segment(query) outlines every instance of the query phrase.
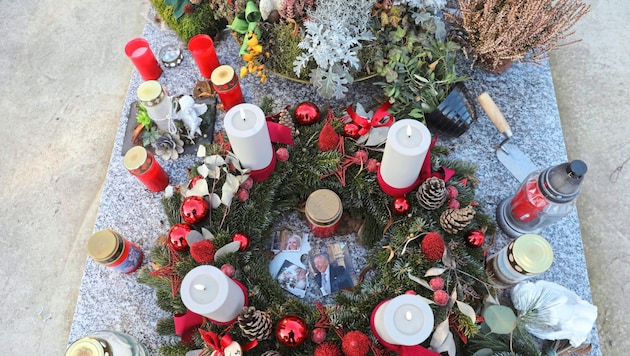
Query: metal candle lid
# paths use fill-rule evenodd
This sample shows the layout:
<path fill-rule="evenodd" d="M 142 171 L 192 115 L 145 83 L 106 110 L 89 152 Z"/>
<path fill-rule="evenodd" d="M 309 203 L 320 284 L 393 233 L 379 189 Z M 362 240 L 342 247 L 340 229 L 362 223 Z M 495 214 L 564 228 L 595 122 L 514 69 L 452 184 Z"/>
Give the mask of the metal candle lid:
<path fill-rule="evenodd" d="M 147 159 L 148 154 L 145 148 L 141 146 L 135 146 L 128 150 L 123 159 L 123 164 L 127 170 L 131 170 L 130 171 L 138 169 L 144 164 Z"/>
<path fill-rule="evenodd" d="M 176 45 L 166 45 L 160 49 L 159 54 L 160 59 L 163 64 L 168 67 L 174 67 L 178 65 L 182 62 L 183 56 L 181 49 Z"/>
<path fill-rule="evenodd" d="M 325 225 L 328 224 L 333 223 L 341 217 L 343 209 L 339 196 L 331 190 L 327 189 L 319 189 L 310 194 L 306 202 L 305 211 L 307 217 L 317 224 Z"/>
<path fill-rule="evenodd" d="M 214 85 L 219 86 L 224 85 L 230 82 L 233 78 L 235 74 L 234 70 L 231 66 L 227 65 L 222 65 L 213 70 L 211 77 L 211 81 Z"/>
<path fill-rule="evenodd" d="M 90 337 L 85 337 L 77 340 L 69 346 L 65 353 L 65 356 L 99 356 L 112 355 L 111 351 L 107 342 L 103 340 Z"/>
<path fill-rule="evenodd" d="M 117 234 L 110 230 L 105 229 L 98 231 L 91 236 L 87 245 L 88 254 L 96 261 L 110 263 L 114 261 L 118 252 L 122 248 L 121 240 Z"/>
<path fill-rule="evenodd" d="M 523 269 L 520 273 L 527 274 L 539 274 L 544 272 L 550 268 L 553 262 L 553 251 L 551 246 L 548 241 L 539 235 L 533 234 L 524 234 L 515 240 L 513 244 L 512 251 L 514 262 L 516 262 L 517 266 Z"/>

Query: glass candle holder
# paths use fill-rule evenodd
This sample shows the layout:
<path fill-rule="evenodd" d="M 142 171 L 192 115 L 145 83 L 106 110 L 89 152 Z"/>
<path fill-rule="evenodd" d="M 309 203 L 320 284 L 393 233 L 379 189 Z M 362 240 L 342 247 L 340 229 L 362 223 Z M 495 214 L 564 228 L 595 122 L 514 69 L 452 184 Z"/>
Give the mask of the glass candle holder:
<path fill-rule="evenodd" d="M 148 41 L 143 38 L 134 38 L 127 43 L 125 47 L 125 54 L 129 57 L 141 76 L 145 80 L 154 80 L 160 77 L 162 73 L 162 69 L 150 47 Z"/>
<path fill-rule="evenodd" d="M 159 54 L 160 59 L 163 65 L 167 67 L 176 67 L 181 63 L 183 59 L 183 55 L 182 51 L 179 46 L 175 45 L 166 45 L 160 49 Z"/>
<path fill-rule="evenodd" d="M 149 353 L 145 346 L 141 344 L 138 340 L 128 334 L 112 330 L 101 330 L 92 333 L 87 336 L 74 341 L 65 352 L 65 356 L 114 356 L 118 355 L 141 356 L 149 356 Z"/>
<path fill-rule="evenodd" d="M 138 269 L 141 264 L 143 259 L 143 255 L 142 251 L 137 244 L 133 243 L 126 239 L 116 232 L 108 229 L 95 232 L 88 241 L 87 247 L 88 253 L 94 261 L 123 273 L 131 273 Z"/>

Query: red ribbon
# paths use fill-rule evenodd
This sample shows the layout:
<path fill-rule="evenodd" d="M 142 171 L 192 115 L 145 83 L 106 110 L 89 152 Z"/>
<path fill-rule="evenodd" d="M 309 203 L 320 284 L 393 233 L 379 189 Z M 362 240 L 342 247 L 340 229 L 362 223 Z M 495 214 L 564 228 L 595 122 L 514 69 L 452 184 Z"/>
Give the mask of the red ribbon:
<path fill-rule="evenodd" d="M 436 135 L 435 139 L 431 141 L 427 154 L 423 163 L 420 173 L 420 181 L 423 182 L 427 179 L 431 177 L 437 177 L 447 182 L 449 181 L 456 172 L 452 169 L 445 167 L 440 168 L 441 172 L 440 171 L 432 172 L 431 165 L 431 149 L 434 147 L 438 140 L 438 136 Z"/>
<path fill-rule="evenodd" d="M 203 323 L 203 318 L 202 316 L 191 311 L 187 310 L 185 314 L 175 314 L 174 319 L 175 333 L 181 336 L 183 342 L 188 342 L 192 341 L 191 332 L 192 329 L 199 326 Z"/>
<path fill-rule="evenodd" d="M 217 334 L 211 331 L 206 331 L 200 328 L 199 330 L 200 334 L 205 342 L 216 351 L 216 356 L 224 356 L 224 351 L 233 341 L 232 337 L 228 334 L 227 334 L 220 338 Z M 247 351 L 253 349 L 258 344 L 258 340 L 253 340 L 241 347 L 241 351 Z"/>
<path fill-rule="evenodd" d="M 346 110 L 351 120 L 359 126 L 359 135 L 363 136 L 369 133 L 372 127 L 376 127 L 391 126 L 394 122 L 394 118 L 388 111 L 392 104 L 387 101 L 379 107 L 370 120 L 369 119 L 358 114 L 353 110 L 352 105 L 348 106 Z"/>
<path fill-rule="evenodd" d="M 291 132 L 291 128 L 287 126 L 270 121 L 267 121 L 267 125 L 271 141 L 275 143 L 283 144 L 288 145 L 294 145 L 293 138 Z"/>

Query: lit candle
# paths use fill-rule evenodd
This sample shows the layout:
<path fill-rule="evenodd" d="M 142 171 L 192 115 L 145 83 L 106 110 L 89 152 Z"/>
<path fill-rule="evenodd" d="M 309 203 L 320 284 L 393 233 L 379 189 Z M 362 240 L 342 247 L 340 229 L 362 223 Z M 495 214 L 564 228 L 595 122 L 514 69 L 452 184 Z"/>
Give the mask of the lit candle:
<path fill-rule="evenodd" d="M 207 265 L 203 265 L 195 268 L 188 272 L 184 278 L 181 285 L 180 292 L 182 301 L 189 310 L 219 323 L 227 323 L 235 320 L 242 310 L 245 304 L 245 295 L 243 289 L 234 281 L 228 277 L 219 269 L 213 266 Z"/>
<path fill-rule="evenodd" d="M 191 38 L 188 43 L 188 47 L 202 76 L 209 79 L 214 69 L 216 69 L 220 64 L 211 37 L 205 34 L 198 34 Z"/>
<path fill-rule="evenodd" d="M 154 192 L 159 192 L 165 189 L 169 182 L 169 178 L 167 174 L 157 161 L 152 153 L 141 146 L 135 146 L 128 150 L 123 159 L 123 164 L 127 170 L 145 185 L 150 190 Z"/>
<path fill-rule="evenodd" d="M 174 129 L 175 127 L 171 115 L 172 103 L 171 99 L 166 92 L 160 83 L 154 80 L 150 80 L 139 85 L 136 92 L 138 99 L 146 109 L 147 113 L 151 119 L 158 127 L 161 131 L 170 132 L 171 125 Z"/>
<path fill-rule="evenodd" d="M 419 296 L 412 294 L 403 294 L 387 301 L 379 305 L 374 313 L 373 328 L 375 333 L 379 338 L 392 345 L 399 345 L 408 346 L 417 345 L 421 343 L 429 336 L 432 331 L 434 323 L 433 313 L 429 305 Z"/>
<path fill-rule="evenodd" d="M 129 57 L 141 76 L 145 80 L 153 80 L 159 78 L 162 73 L 162 70 L 149 46 L 149 43 L 143 38 L 134 38 L 127 43 L 125 47 L 125 54 Z"/>
<path fill-rule="evenodd" d="M 409 119 L 396 121 L 389 129 L 386 143 L 379 173 L 384 183 L 393 188 L 398 189 L 403 189 L 413 187 L 418 180 L 419 174 L 430 145 L 431 138 L 429 130 L 420 121 Z"/>
<path fill-rule="evenodd" d="M 237 77 L 233 68 L 228 65 L 221 65 L 214 70 L 211 75 L 211 82 L 223 105 L 225 111 L 229 111 L 233 107 L 244 102 L 242 91 Z"/>
<path fill-rule="evenodd" d="M 271 164 L 273 157 L 273 150 L 267 125 L 264 113 L 258 106 L 247 103 L 236 105 L 226 113 L 224 120 L 224 126 L 231 145 L 232 150 L 239 159 L 242 166 L 254 170 L 264 169 Z"/>

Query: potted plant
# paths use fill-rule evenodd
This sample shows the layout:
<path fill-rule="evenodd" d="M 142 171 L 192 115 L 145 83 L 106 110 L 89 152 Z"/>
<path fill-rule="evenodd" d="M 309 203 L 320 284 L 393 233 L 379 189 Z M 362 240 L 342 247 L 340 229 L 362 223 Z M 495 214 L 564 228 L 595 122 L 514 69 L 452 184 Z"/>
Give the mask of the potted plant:
<path fill-rule="evenodd" d="M 575 33 L 570 28 L 590 10 L 590 6 L 576 0 L 457 0 L 459 8 L 452 12 L 446 12 L 444 18 L 454 26 L 456 40 L 460 40 L 464 48 L 484 70 L 499 73 L 507 68 L 514 61 L 537 63 L 547 58 L 548 53 L 555 48 L 576 42 L 561 43 Z"/>

